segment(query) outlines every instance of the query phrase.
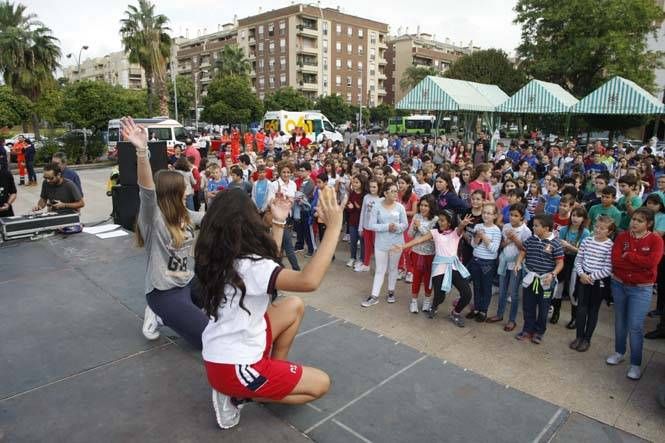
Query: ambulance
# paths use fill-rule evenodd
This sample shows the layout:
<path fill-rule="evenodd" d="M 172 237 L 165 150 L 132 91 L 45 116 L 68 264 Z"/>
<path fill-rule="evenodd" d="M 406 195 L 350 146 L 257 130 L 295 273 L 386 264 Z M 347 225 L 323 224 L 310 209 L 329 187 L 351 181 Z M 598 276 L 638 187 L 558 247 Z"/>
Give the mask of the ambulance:
<path fill-rule="evenodd" d="M 278 133 L 282 131 L 286 134 L 290 134 L 297 128 L 301 128 L 308 138 L 318 143 L 325 139 L 342 142 L 344 141 L 342 134 L 337 131 L 325 115 L 317 111 L 310 111 L 296 112 L 280 110 L 281 111 L 268 111 L 264 116 L 261 125 L 268 135 L 271 130 Z"/>

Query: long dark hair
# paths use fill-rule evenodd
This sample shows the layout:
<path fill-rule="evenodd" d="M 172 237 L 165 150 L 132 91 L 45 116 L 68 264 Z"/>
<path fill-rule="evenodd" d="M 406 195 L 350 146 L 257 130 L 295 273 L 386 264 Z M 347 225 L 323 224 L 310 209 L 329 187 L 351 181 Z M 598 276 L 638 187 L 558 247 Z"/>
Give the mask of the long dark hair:
<path fill-rule="evenodd" d="M 413 192 L 413 187 L 411 177 L 408 173 L 403 173 L 399 176 L 398 180 L 402 180 L 403 181 L 407 184 L 407 188 L 404 192 L 404 193 L 401 197 L 401 203 L 405 204 L 409 202 L 409 198 L 410 199 Z"/>
<path fill-rule="evenodd" d="M 195 250 L 195 272 L 201 284 L 203 308 L 208 315 L 216 320 L 219 307 L 227 302 L 226 287 L 233 288 L 233 297 L 240 292 L 239 306 L 249 313 L 243 303 L 246 292 L 245 284 L 235 268 L 235 261 L 242 258 L 251 260 L 270 259 L 277 261 L 278 248 L 252 201 L 246 193 L 238 189 L 234 189 L 218 194 L 212 202 L 203 219 Z"/>

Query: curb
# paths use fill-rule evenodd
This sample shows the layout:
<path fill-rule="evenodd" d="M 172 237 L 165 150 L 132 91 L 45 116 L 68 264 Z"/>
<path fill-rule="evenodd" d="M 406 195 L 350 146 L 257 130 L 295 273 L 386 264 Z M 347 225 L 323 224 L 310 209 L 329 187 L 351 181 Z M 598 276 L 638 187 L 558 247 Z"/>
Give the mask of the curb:
<path fill-rule="evenodd" d="M 67 168 L 77 171 L 97 169 L 101 169 L 117 165 L 117 161 L 109 160 L 90 164 L 72 165 L 67 165 Z M 17 175 L 18 173 L 18 168 L 13 163 L 9 169 L 12 174 Z M 35 173 L 43 173 L 43 167 L 35 167 Z"/>

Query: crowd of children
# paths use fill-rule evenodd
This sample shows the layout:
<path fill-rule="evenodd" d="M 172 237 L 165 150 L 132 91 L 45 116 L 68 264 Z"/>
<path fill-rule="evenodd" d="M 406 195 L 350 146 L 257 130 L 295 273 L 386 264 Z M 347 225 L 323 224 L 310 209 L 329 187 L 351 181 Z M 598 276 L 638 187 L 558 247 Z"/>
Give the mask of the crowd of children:
<path fill-rule="evenodd" d="M 645 318 L 665 315 L 665 290 L 658 291 L 657 309 L 651 310 L 652 291 L 665 279 L 662 236 L 665 232 L 665 163 L 654 154 L 619 145 L 611 149 L 598 143 L 582 148 L 575 142 L 552 144 L 538 140 L 514 140 L 507 149 L 500 143 L 493 150 L 484 136 L 473 145 L 440 138 L 381 137 L 373 142 L 364 137 L 345 146 L 327 141 L 316 144 L 300 142 L 305 135 L 294 133 L 291 138 L 264 136 L 264 145 L 249 144 L 243 154 L 220 151 L 218 158 L 202 158 L 197 169 L 190 157 L 176 159 L 174 167 L 186 176 L 189 208 L 197 209 L 197 201 L 207 206 L 222 191 L 236 187 L 248 193 L 265 222 L 271 219 L 269 202 L 278 191 L 293 199 L 293 206 L 283 230 L 281 249 L 294 270 L 299 269 L 298 252 L 311 258 L 328 227 L 316 216 L 320 193 L 333 188 L 339 202 L 345 201 L 343 237 L 350 245 L 346 266 L 357 272 L 369 272 L 374 257 L 374 278 L 360 305 L 367 309 L 379 303 L 387 273 L 386 301 L 393 304 L 401 293 L 396 281 L 403 279 L 410 284 L 410 313 L 426 312 L 433 318 L 453 286 L 460 292 L 448 318 L 462 328 L 467 320 L 500 324 L 507 333 L 519 328 L 515 338 L 539 344 L 544 340 L 548 322 L 555 325 L 564 314 L 567 328 L 576 331 L 569 348 L 582 352 L 589 350 L 602 302 L 615 306 L 615 352 L 606 362 L 617 365 L 624 357 L 628 338 L 631 352 L 629 378 L 639 379 Z M 658 330 L 648 333 L 647 338 L 665 338 L 665 321 L 661 321 Z M 498 297 L 494 316 L 489 312 L 493 296 Z M 570 300 L 570 318 L 564 308 Z M 523 318 L 517 316 L 521 305 Z"/>

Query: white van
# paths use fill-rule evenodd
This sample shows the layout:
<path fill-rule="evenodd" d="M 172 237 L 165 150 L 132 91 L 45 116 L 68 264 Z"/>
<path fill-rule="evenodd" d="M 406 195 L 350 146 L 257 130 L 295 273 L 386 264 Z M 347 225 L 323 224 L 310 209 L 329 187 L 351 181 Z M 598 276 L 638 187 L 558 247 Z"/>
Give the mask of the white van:
<path fill-rule="evenodd" d="M 286 134 L 290 134 L 297 127 L 302 127 L 308 138 L 313 141 L 320 142 L 325 138 L 334 141 L 344 142 L 343 136 L 337 131 L 329 120 L 321 113 L 317 111 L 312 111 L 296 112 L 280 110 L 281 111 L 270 111 L 265 114 L 262 121 L 262 126 L 268 134 L 272 130 L 278 132 L 282 131 Z"/>
<path fill-rule="evenodd" d="M 135 123 L 142 125 L 147 129 L 149 140 L 167 141 L 167 152 L 171 155 L 174 151 L 175 146 L 185 147 L 185 140 L 188 136 L 186 130 L 178 121 L 166 117 L 144 118 L 134 119 Z M 108 128 L 108 154 L 111 158 L 116 155 L 117 142 L 120 141 L 120 119 L 114 119 L 109 121 Z"/>

